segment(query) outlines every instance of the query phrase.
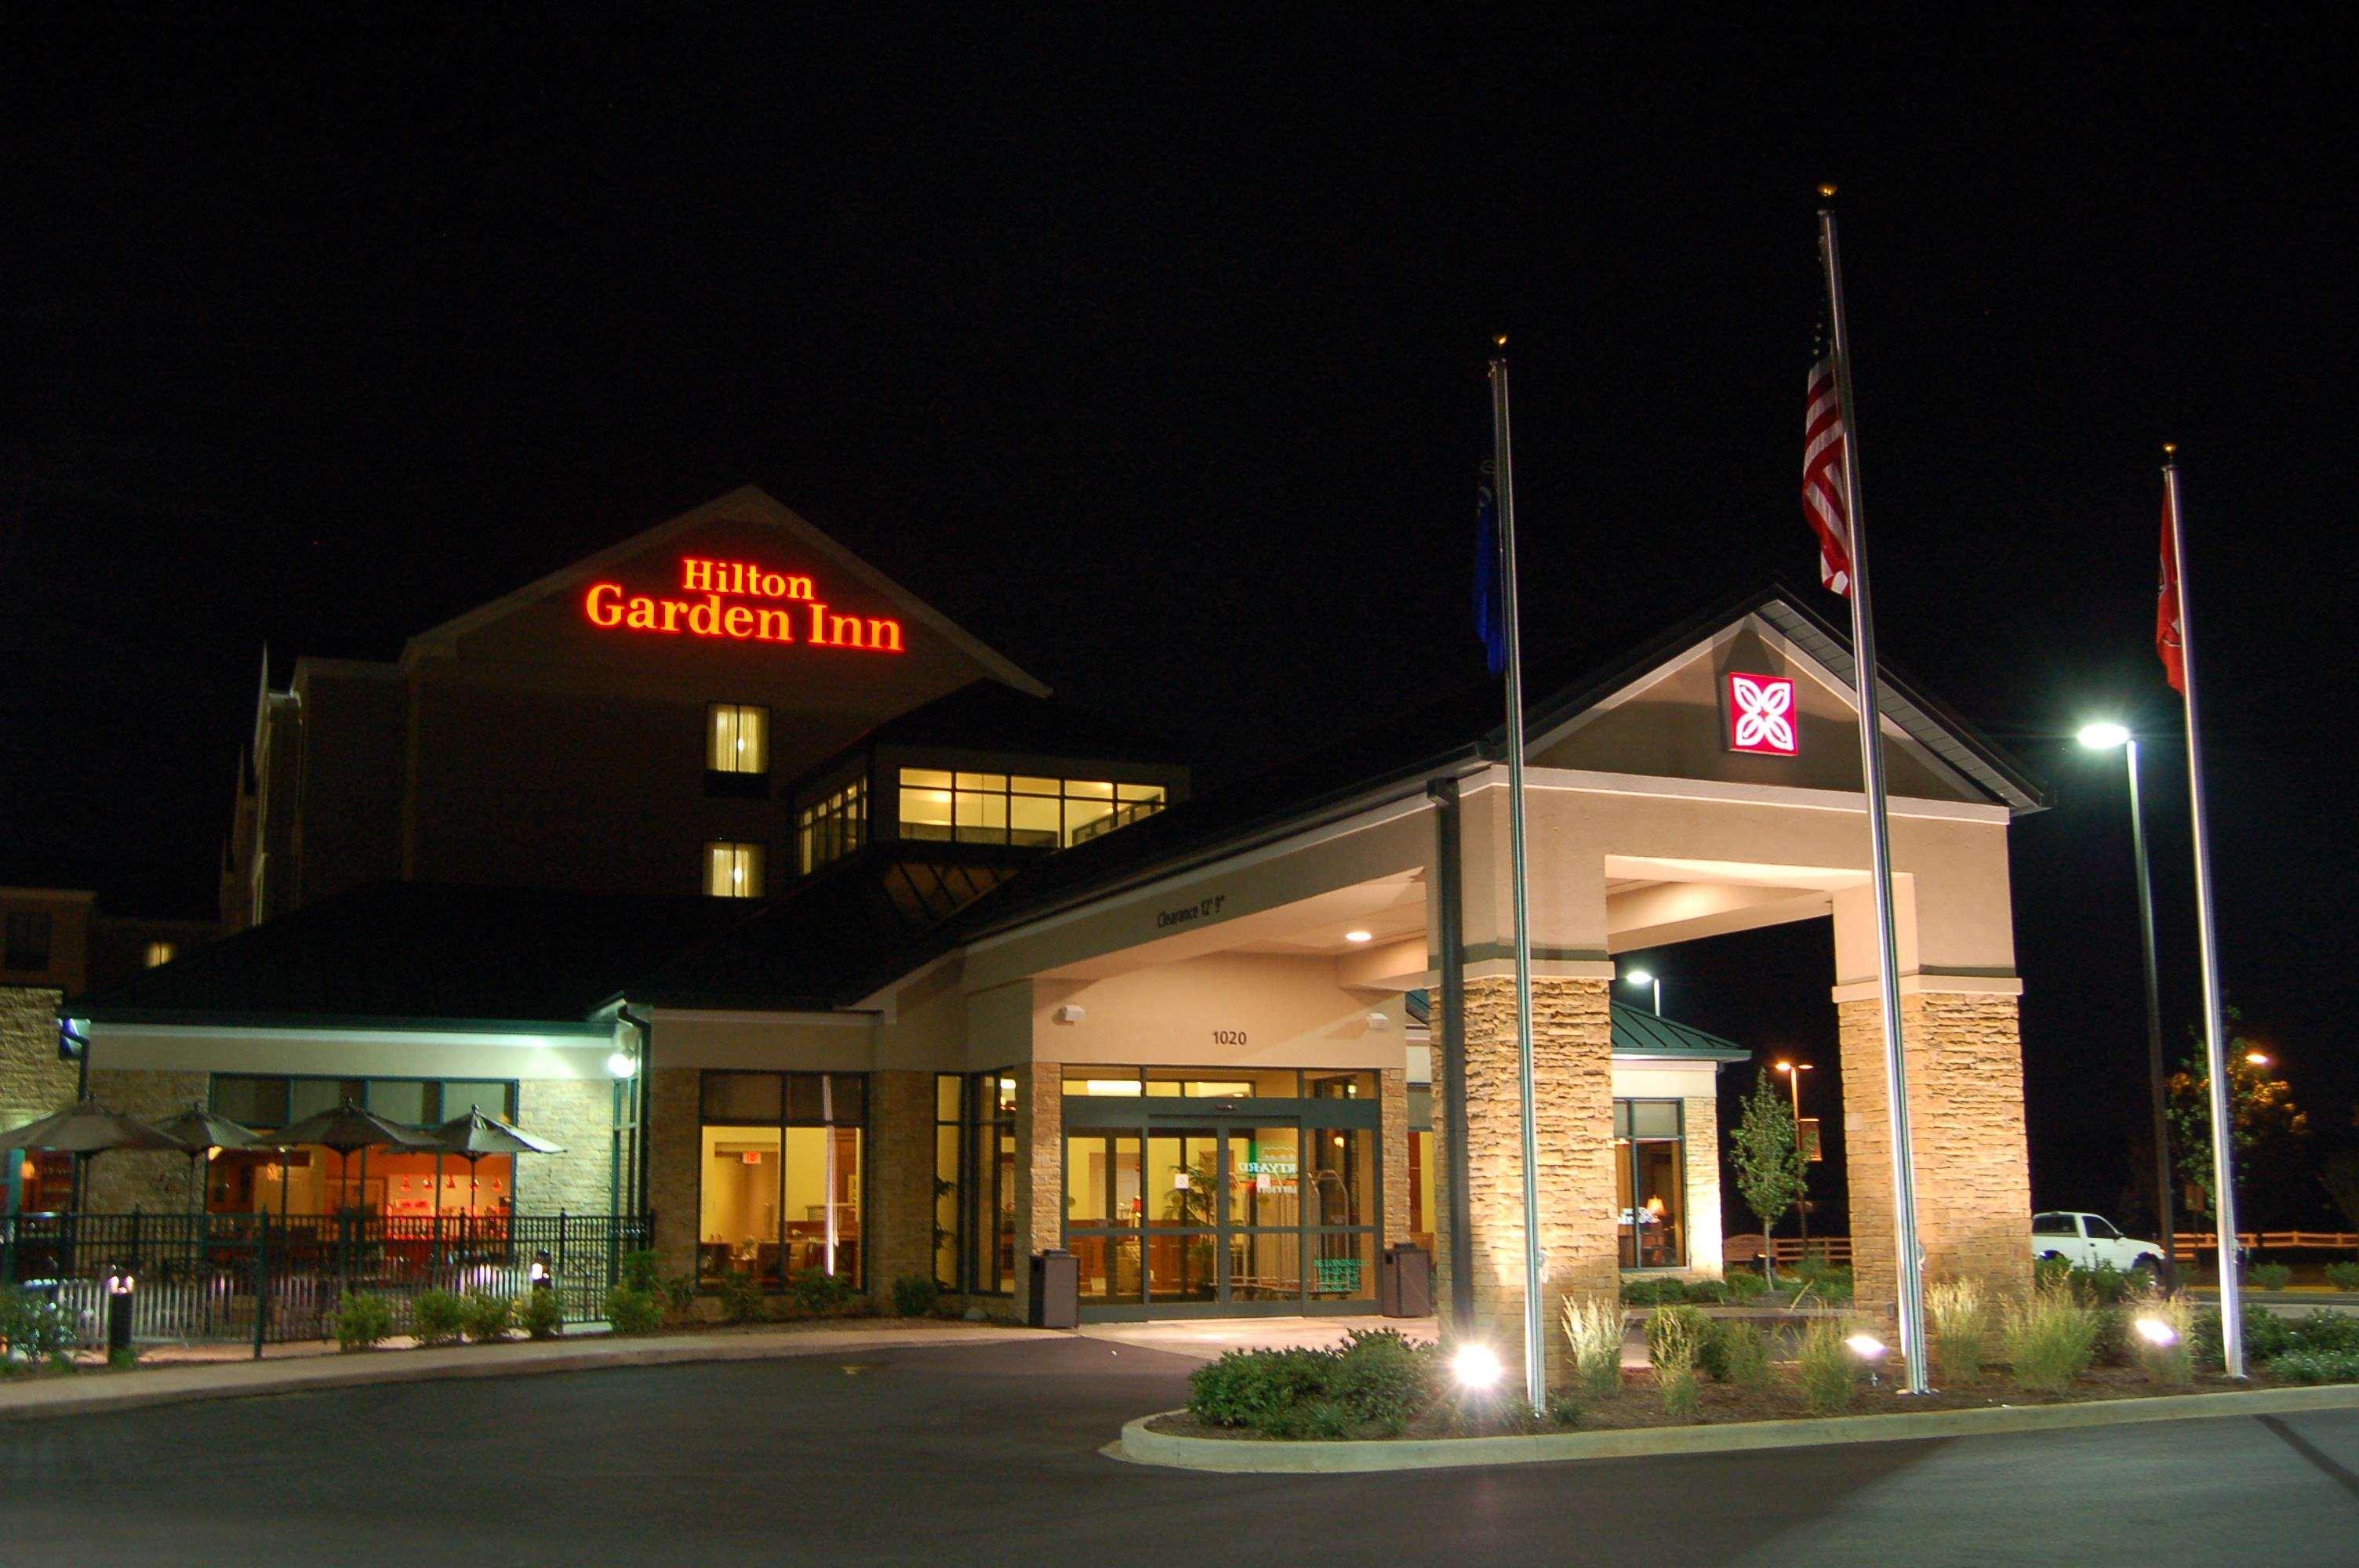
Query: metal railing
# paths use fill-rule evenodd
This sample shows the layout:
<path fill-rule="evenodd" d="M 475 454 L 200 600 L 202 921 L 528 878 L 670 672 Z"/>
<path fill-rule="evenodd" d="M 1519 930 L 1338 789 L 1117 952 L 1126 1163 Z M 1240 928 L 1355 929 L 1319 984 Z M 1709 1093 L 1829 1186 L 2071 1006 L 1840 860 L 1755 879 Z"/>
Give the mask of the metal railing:
<path fill-rule="evenodd" d="M 430 1290 L 518 1296 L 529 1289 L 531 1265 L 545 1251 L 561 1314 L 568 1323 L 602 1317 L 604 1293 L 620 1279 L 623 1254 L 649 1246 L 650 1215 L 559 1215 L 511 1217 L 144 1213 L 125 1214 L 29 1214 L 0 1218 L 0 1284 L 50 1292 L 92 1345 L 103 1334 L 103 1293 L 107 1274 L 126 1268 L 135 1278 L 133 1334 L 138 1340 L 266 1344 L 331 1338 L 344 1295 L 362 1292 L 383 1298 L 392 1310 L 395 1334 L 409 1332 L 416 1299 Z"/>

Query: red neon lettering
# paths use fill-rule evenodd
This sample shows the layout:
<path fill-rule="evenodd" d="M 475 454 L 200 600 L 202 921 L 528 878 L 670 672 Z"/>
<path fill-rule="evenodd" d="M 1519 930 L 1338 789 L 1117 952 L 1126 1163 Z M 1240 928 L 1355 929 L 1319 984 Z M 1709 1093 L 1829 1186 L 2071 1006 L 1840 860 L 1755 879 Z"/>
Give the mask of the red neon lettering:
<path fill-rule="evenodd" d="M 680 581 L 698 597 L 675 599 L 630 592 L 621 584 L 604 580 L 589 586 L 583 600 L 584 618 L 600 629 L 622 628 L 650 633 L 790 643 L 796 642 L 792 614 L 786 608 L 724 602 L 731 598 L 799 601 L 810 605 L 808 640 L 812 645 L 898 654 L 905 651 L 903 626 L 897 619 L 834 613 L 816 599 L 814 579 L 805 575 L 769 571 L 749 563 L 682 557 Z"/>
<path fill-rule="evenodd" d="M 603 627 L 613 627 L 622 621 L 621 602 L 622 590 L 619 585 L 603 582 L 592 585 L 585 598 L 585 613 L 592 624 Z M 602 594 L 605 600 L 602 607 Z"/>

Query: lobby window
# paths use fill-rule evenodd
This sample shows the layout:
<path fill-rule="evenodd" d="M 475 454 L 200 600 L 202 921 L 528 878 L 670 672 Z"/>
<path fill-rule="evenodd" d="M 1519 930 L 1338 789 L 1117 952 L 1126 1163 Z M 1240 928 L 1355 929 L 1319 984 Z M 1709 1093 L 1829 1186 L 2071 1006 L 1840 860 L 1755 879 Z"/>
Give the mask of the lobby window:
<path fill-rule="evenodd" d="M 766 774 L 768 768 L 766 751 L 767 708 L 757 706 L 717 703 L 709 706 L 708 746 L 708 772 L 734 774 Z"/>
<path fill-rule="evenodd" d="M 899 773 L 899 827 L 903 839 L 997 843 L 1048 849 L 1068 847 L 1162 810 L 1169 801 L 1166 786 L 904 767 Z"/>
<path fill-rule="evenodd" d="M 963 1223 L 966 1158 L 966 1120 L 962 1098 L 966 1079 L 960 1075 L 943 1074 L 936 1076 L 934 1197 L 932 1235 L 935 1281 L 944 1291 L 957 1292 L 964 1290 L 962 1260 L 970 1254 Z"/>
<path fill-rule="evenodd" d="M 1679 1100 L 1616 1099 L 1614 1104 L 1616 1202 L 1621 1265 L 1625 1268 L 1680 1268 L 1687 1263 L 1682 1107 Z"/>
<path fill-rule="evenodd" d="M 372 1149 L 364 1162 L 316 1146 L 288 1150 L 222 1150 L 204 1168 L 206 1209 L 213 1213 L 286 1212 L 301 1216 L 357 1212 L 401 1219 L 502 1221 L 515 1210 L 516 1163 L 514 1156 L 490 1155 L 471 1163 L 459 1157 Z M 359 1079 L 221 1074 L 211 1079 L 209 1104 L 214 1114 L 261 1130 L 275 1129 L 350 1100 L 404 1126 L 429 1126 L 463 1114 L 472 1107 L 507 1121 L 516 1119 L 518 1088 L 514 1081 L 397 1078 Z"/>
<path fill-rule="evenodd" d="M 151 968 L 170 962 L 176 955 L 176 945 L 168 941 L 151 941 L 146 945 L 144 955 L 144 966 Z"/>
<path fill-rule="evenodd" d="M 705 847 L 704 892 L 716 897 L 759 897 L 763 892 L 764 851 L 760 844 L 738 842 L 712 842 Z"/>
<path fill-rule="evenodd" d="M 51 914 L 45 910 L 16 910 L 6 914 L 5 932 L 5 952 L 0 954 L 0 966 L 9 970 L 21 972 L 47 970 L 51 957 L 53 929 Z"/>
<path fill-rule="evenodd" d="M 799 812 L 798 844 L 799 870 L 806 874 L 858 849 L 865 840 L 866 791 L 865 779 L 856 779 Z"/>
<path fill-rule="evenodd" d="M 1018 1088 L 1014 1068 L 973 1075 L 970 1083 L 970 1120 L 966 1141 L 972 1177 L 967 1227 L 973 1247 L 970 1290 L 977 1293 L 1011 1293 L 1016 1268 L 1015 1225 L 1019 1191 L 1016 1167 L 1016 1124 Z"/>
<path fill-rule="evenodd" d="M 1434 1214 L 1434 1140 L 1431 1088 L 1411 1088 L 1408 1091 L 1408 1170 L 1410 1194 L 1410 1242 L 1430 1251 L 1434 1249 L 1436 1231 Z"/>
<path fill-rule="evenodd" d="M 860 1075 L 706 1071 L 701 1079 L 698 1271 L 700 1283 L 713 1287 L 732 1273 L 749 1273 L 765 1291 L 783 1290 L 796 1276 L 819 1272 L 859 1285 L 863 1279 L 861 1238 L 865 1079 Z"/>

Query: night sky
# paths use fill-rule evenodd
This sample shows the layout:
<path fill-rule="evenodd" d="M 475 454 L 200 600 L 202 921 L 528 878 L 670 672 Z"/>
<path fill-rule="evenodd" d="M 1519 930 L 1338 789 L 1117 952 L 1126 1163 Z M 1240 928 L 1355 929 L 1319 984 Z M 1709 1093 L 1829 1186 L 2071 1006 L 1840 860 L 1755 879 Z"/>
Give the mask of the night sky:
<path fill-rule="evenodd" d="M 2229 993 L 2281 1057 L 2324 1142 L 2354 1137 L 2354 784 L 2333 740 L 2359 706 L 2350 659 L 2354 209 L 2352 38 L 2292 30 L 2015 32 L 1402 30 L 1332 12 L 1315 30 L 1030 32 L 936 21 L 914 31 L 727 37 L 570 30 L 296 38 L 12 33 L 6 53 L 5 404 L 0 406 L 0 881 L 93 884 L 125 912 L 207 911 L 264 643 L 282 685 L 299 654 L 389 658 L 406 635 L 745 481 L 759 483 L 1072 698 L 1182 739 L 1219 780 L 1480 677 L 1469 618 L 1474 465 L 1485 449 L 1487 334 L 1514 334 L 1524 604 L 1536 643 L 1639 634 L 1771 577 L 1815 581 L 1799 492 L 1804 384 L 1818 308 L 1811 185 L 1841 183 L 1865 498 L 1886 654 L 2040 773 L 2059 804 L 2014 832 L 2035 1198 L 2120 1211 L 2145 1109 L 2132 869 L 2118 758 L 2079 752 L 2069 733 L 2101 710 L 2145 726 L 2169 1034 L 2176 1053 L 2198 1009 L 2183 751 L 2150 645 L 2161 442 L 2182 444 Z M 1819 924 L 1657 955 L 1674 1015 L 1832 1064 L 1826 927 Z M 2321 1213 L 2313 1195 L 2254 1195 L 2256 1218 Z"/>

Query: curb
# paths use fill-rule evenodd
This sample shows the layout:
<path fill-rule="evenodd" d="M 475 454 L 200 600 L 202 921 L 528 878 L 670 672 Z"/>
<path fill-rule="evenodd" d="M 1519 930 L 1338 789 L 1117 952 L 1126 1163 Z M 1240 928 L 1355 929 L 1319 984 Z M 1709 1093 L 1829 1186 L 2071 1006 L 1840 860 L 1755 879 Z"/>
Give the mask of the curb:
<path fill-rule="evenodd" d="M 991 1327 L 949 1331 L 856 1331 L 834 1337 L 802 1336 L 699 1342 L 691 1337 L 522 1354 L 529 1341 L 519 1343 L 510 1354 L 491 1346 L 381 1352 L 353 1357 L 323 1357 L 290 1363 L 239 1363 L 225 1368 L 160 1368 L 82 1380 L 62 1379 L 11 1389 L 0 1384 L 0 1426 L 188 1403 L 394 1384 L 694 1364 L 779 1359 L 962 1344 L 991 1344 L 1038 1337 L 1037 1330 Z"/>
<path fill-rule="evenodd" d="M 2339 1385 L 2190 1395 L 2142 1397 L 2062 1404 L 1484 1438 L 1321 1442 L 1289 1442 L 1198 1438 L 1148 1431 L 1151 1415 L 1129 1422 L 1107 1453 L 1129 1462 L 1199 1471 L 1238 1474 L 1338 1474 L 1733 1452 L 2114 1426 L 2170 1421 L 2359 1408 L 2359 1386 Z"/>

